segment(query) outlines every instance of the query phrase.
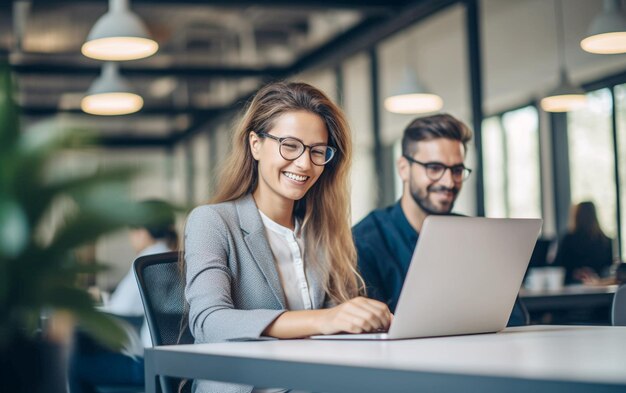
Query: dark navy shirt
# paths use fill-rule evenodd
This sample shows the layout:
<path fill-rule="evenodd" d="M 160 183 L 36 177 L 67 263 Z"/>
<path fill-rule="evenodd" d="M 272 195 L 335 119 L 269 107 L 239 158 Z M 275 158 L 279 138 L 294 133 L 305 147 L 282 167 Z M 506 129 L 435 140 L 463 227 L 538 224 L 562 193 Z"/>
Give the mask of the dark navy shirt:
<path fill-rule="evenodd" d="M 399 202 L 386 208 L 373 211 L 353 228 L 353 235 L 358 256 L 358 268 L 366 284 L 367 296 L 385 303 L 389 306 L 391 312 L 395 312 L 398 300 L 419 235 L 409 223 Z M 517 301 L 509 322 L 509 326 L 525 325 L 526 315 Z"/>
<path fill-rule="evenodd" d="M 353 228 L 353 234 L 358 256 L 358 264 L 359 270 L 366 284 L 367 293 L 368 297 L 387 303 L 391 311 L 395 310 L 399 296 L 418 238 L 418 234 L 409 223 L 404 214 L 399 202 L 386 208 L 373 211 Z"/>

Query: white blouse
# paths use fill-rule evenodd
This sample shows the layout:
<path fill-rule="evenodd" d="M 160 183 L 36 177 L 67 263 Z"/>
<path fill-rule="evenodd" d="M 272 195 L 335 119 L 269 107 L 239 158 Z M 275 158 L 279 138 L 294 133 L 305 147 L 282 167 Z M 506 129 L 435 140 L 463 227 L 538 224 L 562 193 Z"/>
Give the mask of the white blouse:
<path fill-rule="evenodd" d="M 311 296 L 305 273 L 304 264 L 304 240 L 301 231 L 300 224 L 297 220 L 294 231 L 279 224 L 273 221 L 259 210 L 260 215 L 266 230 L 266 234 L 273 254 L 283 290 L 286 298 L 287 306 L 288 310 L 308 310 L 312 309 L 312 305 Z"/>

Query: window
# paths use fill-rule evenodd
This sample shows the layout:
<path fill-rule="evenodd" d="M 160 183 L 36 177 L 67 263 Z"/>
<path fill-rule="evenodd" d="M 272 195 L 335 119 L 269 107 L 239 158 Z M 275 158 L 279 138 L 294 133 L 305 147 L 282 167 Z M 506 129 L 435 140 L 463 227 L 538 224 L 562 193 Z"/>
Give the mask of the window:
<path fill-rule="evenodd" d="M 615 166 L 613 150 L 612 111 L 613 102 L 610 89 L 604 88 L 587 94 L 588 104 L 585 109 L 568 113 L 567 118 L 570 176 L 571 202 L 575 204 L 587 200 L 595 203 L 601 227 L 608 237 L 616 238 L 617 232 L 616 196 L 615 177 Z"/>
<path fill-rule="evenodd" d="M 538 112 L 534 106 L 527 106 L 516 110 L 506 112 L 501 115 L 490 117 L 484 120 L 482 129 L 485 190 L 485 207 L 486 215 L 490 217 L 514 217 L 518 218 L 542 217 L 541 200 L 541 187 Z"/>
<path fill-rule="evenodd" d="M 502 128 L 499 116 L 493 116 L 484 120 L 482 126 L 484 173 L 485 201 L 485 214 L 489 217 L 507 217 L 508 207 L 506 194 L 507 184 L 506 186 L 505 161 L 506 163 Z"/>

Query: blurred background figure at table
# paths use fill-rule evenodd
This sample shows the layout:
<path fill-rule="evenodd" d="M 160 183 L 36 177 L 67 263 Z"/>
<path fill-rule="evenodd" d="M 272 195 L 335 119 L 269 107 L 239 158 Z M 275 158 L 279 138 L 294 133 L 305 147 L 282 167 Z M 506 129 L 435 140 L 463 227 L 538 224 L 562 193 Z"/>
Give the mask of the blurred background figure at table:
<path fill-rule="evenodd" d="M 559 242 L 556 256 L 553 265 L 566 268 L 565 284 L 579 283 L 594 278 L 602 277 L 607 275 L 612 264 L 613 255 L 611 239 L 605 235 L 601 228 L 597 217 L 595 205 L 589 201 L 584 201 L 572 207 L 570 218 L 570 228 L 568 232 Z"/>
<path fill-rule="evenodd" d="M 115 392 L 117 387 L 137 386 L 140 392 L 144 384 L 144 371 L 143 348 L 153 346 L 145 315 L 140 292 L 132 266 L 100 310 L 119 317 L 123 321 L 128 322 L 128 342 L 120 353 L 108 350 L 80 332 L 76 335 L 69 368 L 69 393 L 93 393 L 105 391 Z M 129 240 L 136 254 L 135 259 L 146 255 L 158 254 L 173 251 L 178 248 L 178 236 L 175 229 L 175 220 L 174 213 L 168 211 L 166 202 L 158 200 L 147 200 L 141 203 L 146 207 L 160 212 L 163 216 L 159 223 L 140 227 L 129 228 Z"/>

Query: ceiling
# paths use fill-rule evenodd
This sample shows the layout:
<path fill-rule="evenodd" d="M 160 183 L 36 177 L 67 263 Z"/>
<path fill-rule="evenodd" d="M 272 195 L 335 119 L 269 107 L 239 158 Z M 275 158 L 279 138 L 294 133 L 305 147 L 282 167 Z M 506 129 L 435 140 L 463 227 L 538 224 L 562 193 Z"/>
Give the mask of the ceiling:
<path fill-rule="evenodd" d="M 99 130 L 114 145 L 158 144 L 170 145 L 219 114 L 243 101 L 263 83 L 269 80 L 286 77 L 310 68 L 331 63 L 345 57 L 352 51 L 362 49 L 408 23 L 407 16 L 422 16 L 455 1 L 345 0 L 302 0 L 296 3 L 283 0 L 271 0 L 257 3 L 239 0 L 130 0 L 132 9 L 144 21 L 160 48 L 157 54 L 147 59 L 121 63 L 121 72 L 144 98 L 145 106 L 138 114 L 105 118 L 83 114 L 79 109 L 82 96 L 100 72 L 101 63 L 81 56 L 80 48 L 96 20 L 107 11 L 108 1 L 51 0 L 13 1 L 12 12 L 0 12 L 0 54 L 5 54 L 18 79 L 18 100 L 25 118 L 33 120 L 55 116 Z"/>

